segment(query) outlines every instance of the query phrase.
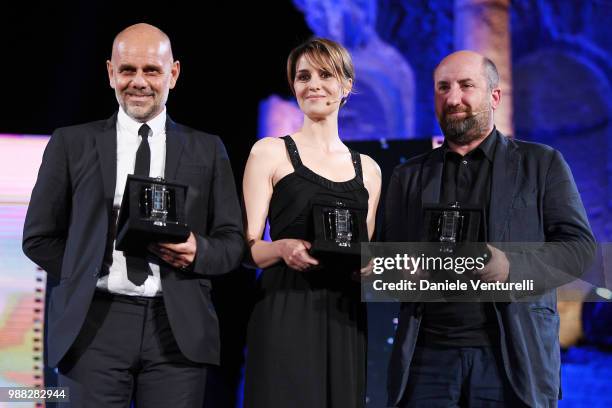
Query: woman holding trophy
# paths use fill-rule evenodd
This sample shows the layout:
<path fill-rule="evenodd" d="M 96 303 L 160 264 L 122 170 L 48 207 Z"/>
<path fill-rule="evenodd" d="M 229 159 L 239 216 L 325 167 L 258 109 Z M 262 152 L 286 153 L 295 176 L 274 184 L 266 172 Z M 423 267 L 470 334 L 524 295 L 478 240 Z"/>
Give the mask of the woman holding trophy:
<path fill-rule="evenodd" d="M 253 146 L 245 170 L 243 185 L 246 214 L 246 232 L 252 262 L 263 270 L 248 330 L 245 396 L 245 407 L 357 407 L 365 405 L 366 353 L 366 314 L 357 277 L 359 243 L 370 239 L 373 232 L 381 184 L 380 168 L 373 160 L 350 149 L 342 143 L 338 131 L 338 114 L 353 89 L 354 70 L 349 53 L 338 43 L 324 39 L 313 39 L 292 50 L 287 61 L 288 82 L 304 115 L 302 128 L 290 136 L 262 139 Z M 269 218 L 271 242 L 261 240 Z"/>

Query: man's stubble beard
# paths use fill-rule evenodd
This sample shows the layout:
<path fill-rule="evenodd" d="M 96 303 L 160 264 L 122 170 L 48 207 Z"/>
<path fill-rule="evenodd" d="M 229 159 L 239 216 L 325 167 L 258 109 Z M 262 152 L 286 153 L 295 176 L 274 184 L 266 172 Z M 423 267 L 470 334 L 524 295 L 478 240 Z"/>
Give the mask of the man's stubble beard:
<path fill-rule="evenodd" d="M 138 122 L 144 123 L 148 121 L 157 115 L 158 111 L 162 111 L 161 110 L 154 95 L 153 102 L 150 106 L 130 106 L 121 93 L 116 91 L 116 97 L 120 105 L 128 116 Z"/>
<path fill-rule="evenodd" d="M 439 121 L 441 129 L 444 135 L 446 140 L 458 145 L 466 145 L 482 137 L 488 129 L 492 112 L 491 106 L 484 105 L 480 107 L 477 113 L 473 114 L 471 109 L 466 112 L 469 116 L 465 118 L 457 119 L 448 119 L 447 115 L 449 112 L 445 111 Z"/>

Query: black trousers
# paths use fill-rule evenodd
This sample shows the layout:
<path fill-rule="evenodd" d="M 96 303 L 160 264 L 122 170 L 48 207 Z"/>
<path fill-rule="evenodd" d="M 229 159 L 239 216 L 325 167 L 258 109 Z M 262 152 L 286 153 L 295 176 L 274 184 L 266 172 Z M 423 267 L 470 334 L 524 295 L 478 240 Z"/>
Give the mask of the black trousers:
<path fill-rule="evenodd" d="M 431 347 L 417 347 L 411 363 L 407 387 L 398 407 L 405 408 L 420 407 L 435 408 L 467 407 L 472 408 L 521 408 L 526 406 L 515 394 L 505 374 L 499 349 L 490 347 L 435 348 Z"/>
<path fill-rule="evenodd" d="M 96 292 L 82 329 L 74 344 L 58 366 L 58 386 L 69 387 L 70 403 L 60 406 L 83 407 L 115 407 L 128 408 L 133 401 L 135 407 L 202 407 L 206 380 L 206 364 L 195 363 L 185 358 L 179 349 L 171 330 L 162 298 L 152 298 L 134 297 Z"/>

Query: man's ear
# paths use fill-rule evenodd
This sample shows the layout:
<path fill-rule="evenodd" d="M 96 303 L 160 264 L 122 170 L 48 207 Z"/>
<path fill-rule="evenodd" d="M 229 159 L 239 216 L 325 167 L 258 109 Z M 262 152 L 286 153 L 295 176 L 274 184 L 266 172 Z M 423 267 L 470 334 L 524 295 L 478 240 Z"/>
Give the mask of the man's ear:
<path fill-rule="evenodd" d="M 116 85 L 114 75 L 114 68 L 111 61 L 107 59 L 106 64 L 109 81 L 110 86 L 114 89 Z"/>
<path fill-rule="evenodd" d="M 173 62 L 171 70 L 171 77 L 170 81 L 169 88 L 172 89 L 174 88 L 178 79 L 180 72 L 180 62 L 177 60 Z"/>
<path fill-rule="evenodd" d="M 501 102 L 502 96 L 501 88 L 497 87 L 498 88 L 494 88 L 491 92 L 491 105 L 493 109 L 495 111 Z"/>

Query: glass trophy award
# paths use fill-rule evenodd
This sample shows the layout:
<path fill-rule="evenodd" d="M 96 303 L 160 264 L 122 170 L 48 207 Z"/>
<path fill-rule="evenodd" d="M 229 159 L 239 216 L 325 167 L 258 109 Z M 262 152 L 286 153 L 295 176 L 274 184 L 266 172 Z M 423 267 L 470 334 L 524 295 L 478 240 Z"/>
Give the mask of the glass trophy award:
<path fill-rule="evenodd" d="M 486 264 L 490 259 L 491 254 L 486 245 L 486 223 L 483 208 L 476 206 L 462 205 L 456 201 L 447 205 L 427 204 L 423 206 L 423 229 L 422 234 L 424 242 L 439 243 L 436 247 L 437 256 L 464 257 L 483 257 Z"/>
<path fill-rule="evenodd" d="M 187 190 L 188 186 L 158 178 L 153 178 L 128 175 L 118 219 L 117 228 L 116 249 L 124 251 L 142 249 L 151 242 L 184 242 L 189 235 L 190 231 L 185 222 L 185 213 L 184 209 Z"/>
<path fill-rule="evenodd" d="M 169 211 L 173 206 L 171 200 L 172 196 L 166 185 L 154 183 L 143 189 L 142 205 L 141 208 L 142 215 L 151 221 L 156 225 L 161 226 L 167 226 L 167 219 Z"/>
<path fill-rule="evenodd" d="M 334 201 L 314 200 L 311 203 L 311 224 L 312 246 L 310 251 L 313 256 L 319 258 L 334 258 L 340 262 L 360 263 L 361 242 L 368 242 L 367 223 L 367 206 L 348 201 L 338 200 Z"/>
<path fill-rule="evenodd" d="M 473 243 L 478 242 L 481 231 L 484 226 L 483 212 L 480 207 L 460 205 L 457 201 L 447 205 L 427 204 L 423 206 L 423 242 L 440 242 L 439 248 L 441 253 L 453 254 L 461 244 L 469 242 Z"/>
<path fill-rule="evenodd" d="M 447 209 L 443 209 L 437 221 L 437 230 L 436 232 L 439 237 L 440 244 L 440 252 L 447 253 L 453 253 L 456 246 L 458 237 L 462 236 L 464 222 L 467 217 L 461 213 L 458 203 L 451 203 Z"/>

